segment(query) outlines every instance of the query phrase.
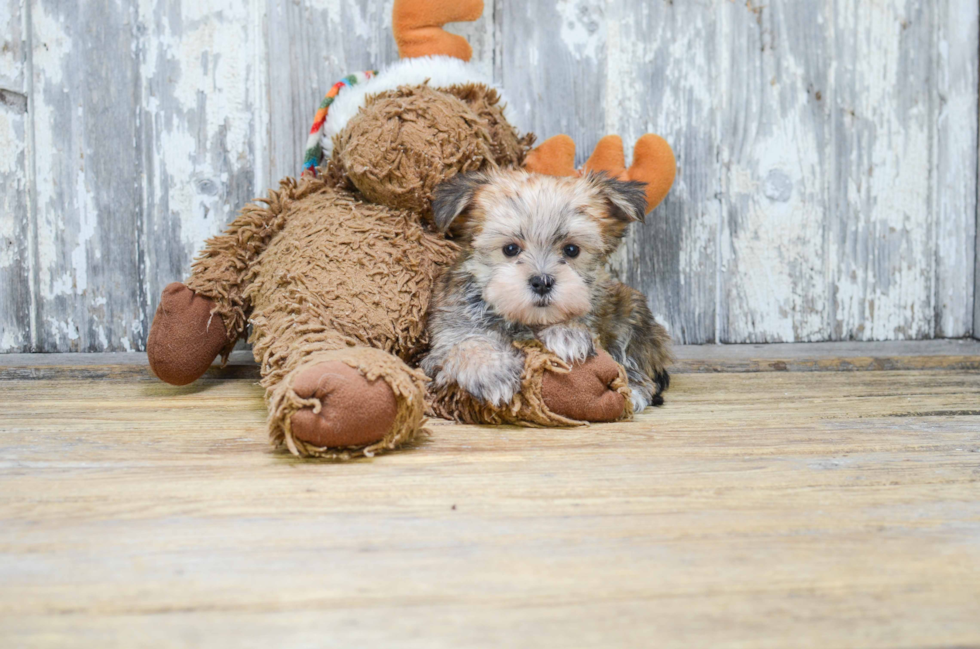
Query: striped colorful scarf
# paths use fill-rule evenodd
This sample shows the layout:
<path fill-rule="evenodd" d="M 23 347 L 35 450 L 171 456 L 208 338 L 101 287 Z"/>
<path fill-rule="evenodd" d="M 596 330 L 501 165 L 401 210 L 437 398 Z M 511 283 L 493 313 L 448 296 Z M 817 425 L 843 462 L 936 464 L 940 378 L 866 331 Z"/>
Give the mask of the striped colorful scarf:
<path fill-rule="evenodd" d="M 328 117 L 329 108 L 343 88 L 354 86 L 375 76 L 378 72 L 373 70 L 350 75 L 333 85 L 325 96 L 316 113 L 309 135 L 304 156 L 302 175 L 316 177 L 317 173 L 317 166 L 322 162 L 321 131 Z"/>

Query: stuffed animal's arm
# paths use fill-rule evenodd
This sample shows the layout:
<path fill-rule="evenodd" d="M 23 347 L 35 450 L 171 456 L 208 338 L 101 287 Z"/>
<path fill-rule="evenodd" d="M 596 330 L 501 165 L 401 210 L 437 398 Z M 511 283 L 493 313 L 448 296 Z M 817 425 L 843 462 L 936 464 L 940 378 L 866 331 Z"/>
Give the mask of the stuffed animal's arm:
<path fill-rule="evenodd" d="M 225 232 L 208 240 L 192 267 L 192 273 L 186 284 L 194 293 L 211 299 L 215 304 L 214 312 L 221 316 L 231 346 L 241 336 L 244 330 L 250 308 L 245 292 L 249 281 L 252 267 L 267 247 L 273 236 L 281 230 L 287 218 L 286 204 L 298 196 L 296 182 L 286 178 L 278 191 L 270 191 L 268 198 L 258 200 L 245 206 L 237 218 L 228 225 Z"/>

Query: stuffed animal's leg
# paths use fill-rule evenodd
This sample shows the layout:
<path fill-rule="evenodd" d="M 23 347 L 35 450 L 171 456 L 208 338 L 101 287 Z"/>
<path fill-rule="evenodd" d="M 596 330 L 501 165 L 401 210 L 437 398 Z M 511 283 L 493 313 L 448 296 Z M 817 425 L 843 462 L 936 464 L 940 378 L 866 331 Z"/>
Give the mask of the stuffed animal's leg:
<path fill-rule="evenodd" d="M 317 324 L 310 327 L 277 319 L 278 326 L 256 332 L 252 339 L 257 358 L 261 358 L 263 379 L 269 411 L 268 425 L 271 442 L 278 447 L 286 446 L 294 455 L 345 458 L 361 455 L 371 455 L 396 448 L 415 438 L 421 432 L 424 419 L 426 377 L 418 370 L 412 370 L 400 359 L 385 350 L 349 344 L 350 340 Z"/>
<path fill-rule="evenodd" d="M 573 366 L 568 373 L 548 373 L 544 375 L 542 385 L 542 395 L 544 402 L 551 411 L 571 419 L 592 422 L 609 422 L 621 419 L 628 415 L 627 404 L 621 367 L 605 350 L 599 349 L 595 355 Z"/>
<path fill-rule="evenodd" d="M 451 34 L 442 29 L 445 24 L 455 22 L 470 22 L 479 19 L 483 12 L 484 5 L 483 0 L 395 0 L 392 16 L 393 31 L 401 58 L 411 58 L 442 55 L 469 61 L 472 55 L 472 48 L 462 36 Z"/>
<path fill-rule="evenodd" d="M 278 191 L 270 191 L 268 199 L 248 205 L 223 233 L 209 240 L 192 267 L 192 274 L 185 284 L 172 283 L 164 289 L 147 341 L 147 351 L 151 369 L 161 380 L 176 385 L 186 385 L 200 377 L 219 354 L 228 354 L 244 331 L 249 305 L 243 294 L 247 285 L 251 266 L 283 224 L 285 207 L 291 199 L 298 196 L 294 181 L 286 180 Z"/>
<path fill-rule="evenodd" d="M 474 396 L 456 384 L 431 385 L 432 409 L 434 415 L 467 423 L 543 426 L 570 426 L 581 425 L 585 422 L 608 422 L 630 417 L 632 411 L 628 398 L 630 394 L 625 371 L 603 349 L 583 362 L 570 367 L 538 341 L 528 341 L 515 344 L 524 356 L 524 366 L 520 378 L 520 391 L 506 404 L 496 405 Z"/>

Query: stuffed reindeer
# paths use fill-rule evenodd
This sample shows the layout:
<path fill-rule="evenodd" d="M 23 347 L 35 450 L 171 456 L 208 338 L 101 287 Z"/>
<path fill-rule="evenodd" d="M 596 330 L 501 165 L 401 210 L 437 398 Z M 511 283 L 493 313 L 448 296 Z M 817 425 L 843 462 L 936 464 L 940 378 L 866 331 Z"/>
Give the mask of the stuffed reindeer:
<path fill-rule="evenodd" d="M 253 354 L 260 365 L 269 413 L 268 426 L 271 441 L 297 455 L 348 458 L 394 449 L 417 437 L 425 422 L 428 378 L 416 365 L 428 346 L 426 325 L 435 279 L 456 260 L 460 248 L 434 225 L 432 201 L 438 185 L 460 174 L 516 168 L 556 176 L 577 176 L 571 139 L 560 135 L 530 152 L 533 136 L 516 132 L 499 90 L 467 64 L 472 51 L 465 39 L 442 30 L 444 23 L 476 20 L 482 13 L 483 0 L 395 0 L 392 26 L 402 59 L 335 94 L 317 132 L 323 157 L 315 173 L 298 181 L 288 178 L 266 197 L 246 206 L 224 233 L 207 241 L 186 282 L 166 286 L 146 344 L 151 368 L 161 380 L 181 386 L 198 379 L 220 354 L 225 358 L 250 324 Z M 471 421 L 541 425 L 571 425 L 622 418 L 631 412 L 627 373 L 603 351 L 573 366 L 532 340 L 520 344 L 521 386 L 506 403 L 474 405 L 466 395 L 439 401 L 437 413 Z M 617 138 L 603 139 L 584 172 L 604 172 L 608 177 L 644 182 L 648 210 L 663 200 L 674 178 L 674 161 L 668 145 L 656 136 L 645 136 L 636 147 L 635 164 L 627 170 Z"/>

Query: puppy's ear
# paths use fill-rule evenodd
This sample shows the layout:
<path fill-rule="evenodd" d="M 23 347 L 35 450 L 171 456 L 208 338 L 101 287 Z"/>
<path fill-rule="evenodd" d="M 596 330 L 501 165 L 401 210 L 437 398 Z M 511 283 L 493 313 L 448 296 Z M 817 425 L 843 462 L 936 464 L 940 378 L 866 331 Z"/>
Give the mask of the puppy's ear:
<path fill-rule="evenodd" d="M 628 223 L 638 221 L 643 222 L 645 218 L 647 202 L 646 197 L 646 183 L 637 181 L 624 181 L 613 178 L 601 172 L 590 174 L 590 180 L 597 188 L 601 197 L 608 203 L 610 215 L 615 219 L 624 223 Z"/>
<path fill-rule="evenodd" d="M 436 187 L 432 203 L 433 219 L 434 225 L 442 232 L 447 232 L 460 215 L 464 213 L 472 204 L 479 189 L 489 182 L 487 175 L 481 172 L 460 173 L 445 181 Z"/>

